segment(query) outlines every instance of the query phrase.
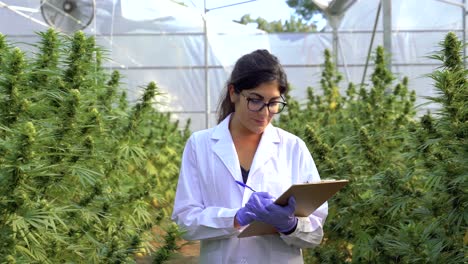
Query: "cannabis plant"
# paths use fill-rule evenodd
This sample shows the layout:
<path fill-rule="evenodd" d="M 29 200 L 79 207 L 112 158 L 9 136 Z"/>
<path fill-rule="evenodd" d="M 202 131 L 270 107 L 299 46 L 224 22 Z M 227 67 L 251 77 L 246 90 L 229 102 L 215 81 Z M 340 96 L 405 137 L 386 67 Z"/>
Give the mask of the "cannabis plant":
<path fill-rule="evenodd" d="M 322 93 L 318 95 L 309 87 L 307 103 L 303 106 L 289 97 L 292 107 L 280 117 L 279 124 L 304 138 L 316 162 L 322 178 L 350 179 L 350 184 L 329 200 L 329 214 L 325 227 L 325 235 L 322 245 L 313 250 L 305 251 L 305 261 L 311 263 L 461 263 L 466 260 L 467 230 L 466 210 L 467 170 L 468 149 L 466 145 L 467 125 L 467 74 L 461 55 L 462 45 L 451 32 L 442 43 L 442 50 L 432 57 L 441 61 L 443 66 L 431 75 L 439 95 L 428 99 L 440 105 L 440 110 L 434 115 L 429 113 L 420 118 L 416 118 L 414 105 L 416 94 L 408 89 L 408 79 L 404 78 L 395 84 L 396 80 L 385 66 L 386 57 L 382 48 L 378 47 L 375 53 L 375 66 L 369 87 L 356 87 L 353 83 L 348 84 L 345 95 L 341 95 L 339 88 L 340 75 L 330 62 L 329 52 L 325 51 L 325 61 L 321 84 Z"/>
<path fill-rule="evenodd" d="M 350 179 L 350 184 L 331 199 L 329 213 L 325 227 L 325 236 L 322 246 L 313 251 L 306 252 L 306 260 L 311 262 L 332 263 L 339 263 L 353 260 L 359 262 L 386 261 L 385 256 L 381 258 L 381 246 L 375 239 L 376 235 L 385 230 L 385 226 L 379 225 L 380 221 L 397 222 L 395 215 L 406 209 L 409 205 L 393 208 L 391 214 L 385 209 L 389 202 L 385 199 L 399 182 L 408 188 L 407 179 L 401 176 L 406 167 L 400 165 L 404 159 L 401 154 L 407 143 L 408 137 L 405 133 L 414 115 L 412 108 L 416 94 L 408 92 L 408 82 L 407 78 L 393 86 L 395 79 L 385 66 L 385 56 L 382 48 L 378 47 L 375 53 L 375 68 L 371 78 L 372 87 L 356 87 L 353 83 L 348 84 L 344 95 L 339 87 L 342 78 L 333 65 L 329 50 L 325 51 L 324 73 L 322 73 L 321 92 L 315 93 L 312 88 L 308 88 L 308 100 L 302 108 L 292 99 L 293 108 L 288 108 L 288 112 L 280 117 L 279 125 L 301 136 L 308 146 L 315 160 L 322 178 Z M 401 193 L 397 192 L 392 194 L 398 201 L 406 201 Z"/>
<path fill-rule="evenodd" d="M 172 122 L 170 114 L 157 112 L 153 106 L 154 98 L 161 95 L 156 84 L 152 82 L 145 87 L 142 98 L 133 106 L 128 105 L 125 92 L 121 88 L 120 74 L 116 71 L 109 74 L 101 66 L 105 51 L 96 46 L 94 38 L 79 32 L 70 37 L 63 36 L 52 30 L 40 33 L 41 42 L 34 45 L 37 51 L 29 57 L 19 49 L 8 44 L 4 36 L 0 36 L 0 263 L 126 263 L 135 261 L 135 256 L 154 255 L 156 259 L 167 259 L 178 249 L 174 242 L 181 233 L 174 227 L 169 218 L 183 145 L 188 135 L 188 125 L 184 131 L 180 131 L 177 122 Z"/>
<path fill-rule="evenodd" d="M 467 229 L 466 209 L 468 205 L 467 195 L 468 149 L 467 143 L 468 119 L 468 84 L 467 79 L 468 73 L 463 63 L 462 50 L 464 44 L 459 41 L 454 33 L 448 33 L 440 45 L 442 49 L 430 57 L 441 62 L 442 66 L 431 74 L 437 96 L 427 98 L 437 104 L 439 108 L 434 115 L 429 113 L 423 116 L 420 121 L 420 127 L 412 133 L 413 147 L 410 152 L 411 159 L 415 160 L 412 172 L 420 183 L 422 193 L 418 195 L 414 209 L 397 225 L 393 225 L 388 233 L 382 234 L 380 241 L 388 253 L 393 255 L 402 262 L 409 263 L 466 263 Z"/>

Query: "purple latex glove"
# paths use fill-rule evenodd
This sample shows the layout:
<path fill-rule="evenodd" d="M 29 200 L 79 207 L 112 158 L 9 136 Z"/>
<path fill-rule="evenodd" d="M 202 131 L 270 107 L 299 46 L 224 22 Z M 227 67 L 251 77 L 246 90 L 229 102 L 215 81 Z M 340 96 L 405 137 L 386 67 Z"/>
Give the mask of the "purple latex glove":
<path fill-rule="evenodd" d="M 288 203 L 286 206 L 282 206 L 272 203 L 266 206 L 264 210 L 260 210 L 255 212 L 255 220 L 261 221 L 269 224 L 275 227 L 279 232 L 283 233 L 290 232 L 297 224 L 297 219 L 294 214 L 296 206 L 295 198 L 292 196 L 288 199 Z"/>
<path fill-rule="evenodd" d="M 238 210 L 236 217 L 237 220 L 240 225 L 243 226 L 250 224 L 253 221 L 257 219 L 256 212 L 262 212 L 266 213 L 266 207 L 274 203 L 274 198 L 267 192 L 254 192 L 250 197 L 248 201 L 245 206 Z"/>

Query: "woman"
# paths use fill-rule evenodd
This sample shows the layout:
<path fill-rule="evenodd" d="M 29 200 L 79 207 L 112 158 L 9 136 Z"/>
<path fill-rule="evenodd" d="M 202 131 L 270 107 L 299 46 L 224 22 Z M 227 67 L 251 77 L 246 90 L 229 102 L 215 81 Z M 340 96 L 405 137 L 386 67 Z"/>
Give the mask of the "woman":
<path fill-rule="evenodd" d="M 200 263 L 303 263 L 301 248 L 313 247 L 319 245 L 323 236 L 323 226 L 328 210 L 326 203 L 308 217 L 294 217 L 295 199 L 291 197 L 286 206 L 280 206 L 273 203 L 275 197 L 279 197 L 289 186 L 296 183 L 311 182 L 320 180 L 315 164 L 305 144 L 300 138 L 272 125 L 271 121 L 274 115 L 282 111 L 285 106 L 284 95 L 287 91 L 287 77 L 277 58 L 265 50 L 257 50 L 240 58 L 236 63 L 227 86 L 227 91 L 221 101 L 218 113 L 218 125 L 213 128 L 193 133 L 186 145 L 183 155 L 172 218 L 185 231 L 184 238 L 188 240 L 201 240 Z M 253 221 L 261 221 L 271 224 L 278 230 L 279 234 L 241 238 L 237 237 L 241 230 Z"/>

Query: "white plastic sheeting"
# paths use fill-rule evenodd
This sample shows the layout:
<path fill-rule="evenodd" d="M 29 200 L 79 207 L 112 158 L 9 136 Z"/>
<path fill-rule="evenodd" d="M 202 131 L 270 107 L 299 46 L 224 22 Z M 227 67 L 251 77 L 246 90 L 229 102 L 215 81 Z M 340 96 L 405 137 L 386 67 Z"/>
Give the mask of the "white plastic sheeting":
<path fill-rule="evenodd" d="M 403 30 L 447 30 L 462 29 L 462 9 L 455 5 L 446 3 L 450 2 L 463 5 L 463 1 L 459 0 L 392 0 L 392 30 L 396 32 Z M 380 1 L 374 0 L 358 0 L 346 13 L 339 28 L 341 30 L 351 30 L 355 31 L 364 30 L 372 30 L 374 23 L 375 16 L 378 5 Z M 377 29 L 379 30 L 383 29 L 381 14 Z"/>
<path fill-rule="evenodd" d="M 208 16 L 205 35 L 204 16 L 194 9 L 163 0 L 154 1 L 132 0 L 111 1 L 99 0 L 97 4 L 96 17 L 92 24 L 84 31 L 89 34 L 95 34 L 100 44 L 107 49 L 112 60 L 105 65 L 110 69 L 119 69 L 124 76 L 130 100 L 135 101 L 142 91 L 141 87 L 154 80 L 166 95 L 160 99 L 159 109 L 174 112 L 174 117 L 182 120 L 192 118 L 192 129 L 196 130 L 215 125 L 215 112 L 219 97 L 234 63 L 242 55 L 259 48 L 265 48 L 276 54 L 284 65 L 290 82 L 293 86 L 292 95 L 302 101 L 306 95 L 305 89 L 309 86 L 319 89 L 319 81 L 321 76 L 324 48 L 332 49 L 332 30 L 312 34 L 298 33 L 266 34 L 249 26 L 244 26 L 228 21 L 213 20 Z M 425 76 L 439 65 L 426 57 L 439 48 L 438 44 L 450 29 L 462 37 L 463 29 L 462 8 L 435 0 L 393 0 L 392 5 L 392 60 L 393 70 L 400 79 L 404 76 L 410 77 L 410 89 L 416 90 L 419 103 L 425 103 L 424 96 L 432 95 L 433 91 L 431 80 Z M 379 0 L 362 0 L 356 2 L 345 14 L 339 28 L 339 69 L 345 77 L 343 89 L 349 80 L 357 84 L 361 82 Z M 38 38 L 32 33 L 46 28 L 5 8 L 0 8 L 0 32 L 8 36 L 11 42 L 35 42 Z M 40 0 L 13 1 L 1 0 L 6 4 L 27 7 L 39 10 Z M 373 48 L 383 43 L 381 14 Z M 32 18 L 43 21 L 40 12 L 27 13 Z M 420 111 L 435 106 L 426 105 Z M 372 66 L 367 71 L 369 76 L 372 72 Z M 207 110 L 209 119 L 206 124 Z M 205 50 L 205 39 L 208 44 Z"/>

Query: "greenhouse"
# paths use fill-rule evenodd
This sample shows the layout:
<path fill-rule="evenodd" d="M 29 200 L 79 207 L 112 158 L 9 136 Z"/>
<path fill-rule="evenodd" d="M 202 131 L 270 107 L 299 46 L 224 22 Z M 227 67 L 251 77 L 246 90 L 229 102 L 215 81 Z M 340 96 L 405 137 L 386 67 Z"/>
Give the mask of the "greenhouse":
<path fill-rule="evenodd" d="M 270 34 L 229 21 L 208 21 L 204 31 L 204 18 L 198 10 L 169 2 L 158 3 L 154 6 L 132 5 L 126 1 L 96 1 L 96 17 L 83 32 L 96 36 L 98 43 L 107 50 L 110 61 L 105 62 L 105 68 L 119 69 L 129 90 L 129 99 L 134 102 L 141 93 L 139 87 L 154 80 L 166 95 L 162 109 L 176 114 L 182 120 L 192 118 L 192 128 L 196 130 L 212 126 L 220 92 L 236 59 L 247 52 L 264 47 L 277 55 L 286 69 L 290 82 L 293 87 L 292 95 L 302 100 L 306 95 L 305 89 L 309 86 L 315 87 L 319 85 L 324 58 L 323 50 L 333 48 L 333 36 L 331 27 L 316 33 L 294 33 Z M 407 76 L 410 80 L 409 88 L 417 91 L 419 104 L 425 102 L 421 97 L 432 95 L 431 84 L 426 75 L 438 66 L 428 57 L 437 47 L 438 43 L 448 31 L 454 31 L 461 39 L 465 31 L 463 14 L 464 10 L 461 6 L 440 1 L 427 1 L 423 4 L 413 1 L 392 1 L 392 71 L 400 78 Z M 374 26 L 379 2 L 369 0 L 355 2 L 344 14 L 338 26 L 339 35 L 337 58 L 338 68 L 347 82 L 361 84 Z M 32 43 L 38 39 L 34 32 L 45 30 L 47 26 L 26 18 L 4 8 L 2 12 L 2 21 L 11 21 L 0 30 L 13 42 Z M 383 43 L 383 15 L 379 15 L 372 50 Z M 38 10 L 40 5 L 37 1 L 22 1 L 22 6 Z M 41 12 L 25 14 L 44 23 Z M 16 1 L 2 1 L 6 4 L 17 5 Z M 416 15 L 419 11 L 426 15 Z M 238 39 L 244 40 L 239 45 Z M 205 51 L 205 40 L 208 44 Z"/>
<path fill-rule="evenodd" d="M 467 194 L 468 164 L 468 88 L 466 64 L 466 0 L 381 0 L 283 1 L 289 3 L 314 3 L 324 15 L 325 26 L 322 30 L 307 32 L 267 32 L 251 24 L 243 24 L 204 13 L 188 1 L 72 0 L 0 0 L 0 263 L 193 263 L 206 260 L 202 251 L 214 246 L 213 240 L 265 242 L 269 235 L 252 238 L 237 238 L 238 229 L 226 229 L 222 236 L 204 239 L 183 228 L 174 212 L 185 171 L 186 153 L 204 131 L 217 128 L 220 99 L 227 91 L 239 57 L 257 50 L 266 50 L 277 57 L 287 76 L 288 92 L 277 96 L 288 104 L 271 121 L 273 125 L 297 136 L 310 153 L 321 179 L 350 181 L 328 200 L 328 211 L 323 219 L 323 238 L 313 247 L 298 247 L 299 263 L 466 263 L 468 240 Z M 256 146 L 247 165 L 252 168 L 240 185 L 250 187 L 264 168 L 257 166 Z M 245 161 L 237 156 L 243 153 L 231 140 L 239 178 Z M 222 221 L 217 218 L 205 226 L 206 216 L 195 219 L 206 229 L 213 229 Z M 298 246 L 281 235 L 271 239 L 289 248 Z M 266 108 L 272 114 L 275 101 L 264 102 L 262 97 L 258 112 Z M 209 195 L 200 195 L 203 199 L 222 194 L 214 182 Z M 259 259 L 236 256 L 234 263 L 250 263 Z M 239 203 L 248 203 L 247 191 L 234 184 L 242 193 Z M 289 161 L 274 170 L 288 173 Z M 265 263 L 272 263 L 276 252 L 264 256 Z M 295 180 L 278 188 L 281 195 Z M 259 99 L 246 98 L 249 109 Z M 293 215 L 298 229 L 302 220 Z M 223 1 L 228 6 L 235 1 Z"/>

